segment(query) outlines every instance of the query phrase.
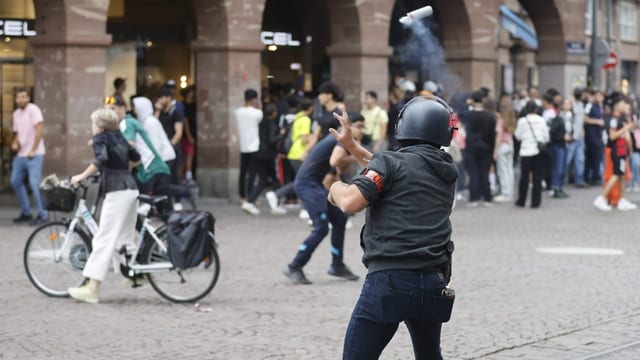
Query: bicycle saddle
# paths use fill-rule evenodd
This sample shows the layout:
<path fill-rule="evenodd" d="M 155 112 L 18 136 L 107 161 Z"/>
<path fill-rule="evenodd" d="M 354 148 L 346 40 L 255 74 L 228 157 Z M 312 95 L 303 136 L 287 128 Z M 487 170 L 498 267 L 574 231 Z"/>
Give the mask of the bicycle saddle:
<path fill-rule="evenodd" d="M 149 204 L 154 206 L 167 200 L 169 196 L 165 195 L 150 195 L 142 194 L 138 196 L 138 200 L 142 201 L 141 202 Z"/>

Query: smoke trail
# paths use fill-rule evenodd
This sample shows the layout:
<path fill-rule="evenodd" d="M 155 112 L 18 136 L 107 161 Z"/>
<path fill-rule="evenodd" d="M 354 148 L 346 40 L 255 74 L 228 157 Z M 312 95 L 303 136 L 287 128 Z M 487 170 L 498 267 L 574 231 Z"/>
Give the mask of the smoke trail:
<path fill-rule="evenodd" d="M 411 34 L 406 43 L 397 49 L 400 59 L 403 63 L 416 65 L 420 66 L 421 76 L 424 80 L 431 80 L 442 85 L 447 94 L 452 94 L 461 89 L 461 80 L 447 65 L 444 51 L 438 39 L 434 34 L 429 26 L 425 25 L 425 21 L 413 21 L 410 26 Z M 426 21 L 433 23 L 433 19 L 427 19 Z"/>

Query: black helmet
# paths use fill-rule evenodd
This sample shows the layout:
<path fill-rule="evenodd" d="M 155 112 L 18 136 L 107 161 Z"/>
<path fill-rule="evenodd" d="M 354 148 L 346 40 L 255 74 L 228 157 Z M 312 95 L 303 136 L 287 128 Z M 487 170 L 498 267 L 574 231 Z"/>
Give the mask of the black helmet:
<path fill-rule="evenodd" d="M 397 140 L 413 140 L 420 141 L 440 146 L 449 146 L 451 142 L 454 130 L 456 130 L 456 119 L 453 111 L 449 105 L 439 97 L 433 96 L 421 96 L 410 100 L 401 110 L 398 116 L 395 130 Z"/>

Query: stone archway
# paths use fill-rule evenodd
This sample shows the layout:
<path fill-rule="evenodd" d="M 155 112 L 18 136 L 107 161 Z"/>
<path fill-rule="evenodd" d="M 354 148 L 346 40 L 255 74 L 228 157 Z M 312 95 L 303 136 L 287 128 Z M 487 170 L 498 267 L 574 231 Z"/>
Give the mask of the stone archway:
<path fill-rule="evenodd" d="M 111 37 L 106 32 L 106 23 L 109 0 L 96 1 L 86 0 L 34 0 L 37 35 L 31 41 L 34 51 L 35 79 L 34 92 L 45 119 L 45 140 L 47 147 L 47 153 L 45 157 L 44 173 L 56 172 L 60 175 L 70 175 L 83 169 L 91 160 L 91 152 L 87 151 L 86 140 L 90 138 L 91 130 L 88 114 L 100 105 L 104 90 L 105 62 L 106 48 L 111 42 Z"/>
<path fill-rule="evenodd" d="M 345 0 L 326 0 L 329 9 L 332 44 L 327 50 L 331 58 L 331 79 L 342 88 L 345 94 L 345 102 L 348 107 L 359 111 L 364 91 L 377 90 L 380 99 L 386 99 L 388 87 L 388 58 L 393 51 L 388 45 L 389 23 L 393 2 L 381 0 L 367 1 Z"/>
<path fill-rule="evenodd" d="M 519 0 L 521 4 L 533 21 L 539 42 L 539 48 L 536 58 L 539 75 L 539 85 L 545 88 L 555 88 L 564 94 L 570 94 L 573 88 L 580 79 L 586 79 L 586 65 L 588 61 L 587 56 L 567 56 L 566 41 L 585 41 L 584 31 L 585 27 L 585 2 L 576 2 L 555 0 L 547 6 L 540 6 L 535 0 Z M 586 84 L 583 80 L 582 85 Z M 576 14 L 580 16 L 571 16 Z"/>
<path fill-rule="evenodd" d="M 260 89 L 261 61 L 260 56 L 263 46 L 259 41 L 264 4 L 264 0 L 225 1 L 221 0 L 193 0 L 197 20 L 197 39 L 191 44 L 195 55 L 197 94 L 198 146 L 199 182 L 202 194 L 209 196 L 234 197 L 237 190 L 237 182 L 239 154 L 233 109 L 244 104 L 243 93 L 246 88 Z"/>
<path fill-rule="evenodd" d="M 473 46 L 470 21 L 464 0 L 424 0 L 418 1 L 396 0 L 390 26 L 390 43 L 394 46 L 404 46 L 409 32 L 404 30 L 402 25 L 397 22 L 400 16 L 404 16 L 406 12 L 428 5 L 433 8 L 433 15 L 425 20 L 428 26 L 444 51 L 444 58 L 446 64 L 439 64 L 428 69 L 423 68 L 421 72 L 422 82 L 427 79 L 442 82 L 446 92 L 451 94 L 461 87 L 472 85 L 470 83 L 462 84 L 463 79 L 472 79 L 473 58 L 474 52 L 478 51 Z M 419 62 L 425 61 L 419 58 L 424 54 L 417 57 L 408 55 L 409 53 L 403 52 L 403 57 L 411 57 L 414 69 Z M 397 67 L 399 72 L 406 64 L 400 62 Z M 442 75 L 443 69 L 447 73 Z M 436 74 L 429 74 L 430 70 Z M 415 84 L 420 88 L 422 84 Z M 431 52 L 436 47 L 432 46 Z"/>

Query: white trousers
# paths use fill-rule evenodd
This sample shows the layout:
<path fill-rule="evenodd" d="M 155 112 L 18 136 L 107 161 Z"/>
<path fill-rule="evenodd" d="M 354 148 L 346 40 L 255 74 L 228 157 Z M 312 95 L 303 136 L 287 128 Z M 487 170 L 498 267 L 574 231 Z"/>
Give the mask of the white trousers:
<path fill-rule="evenodd" d="M 109 269 L 110 264 L 115 251 L 120 249 L 124 244 L 128 248 L 135 246 L 134 240 L 136 235 L 135 227 L 137 216 L 137 204 L 138 190 L 121 190 L 107 193 L 103 202 L 98 230 L 92 241 L 92 251 L 88 259 L 83 272 L 84 277 L 100 281 L 104 281 L 105 276 Z"/>
<path fill-rule="evenodd" d="M 514 150 L 513 145 L 503 143 L 499 145 L 497 158 L 496 159 L 496 163 L 497 173 L 500 184 L 500 194 L 505 196 L 510 199 L 513 199 L 514 183 L 515 179 L 513 162 Z"/>

